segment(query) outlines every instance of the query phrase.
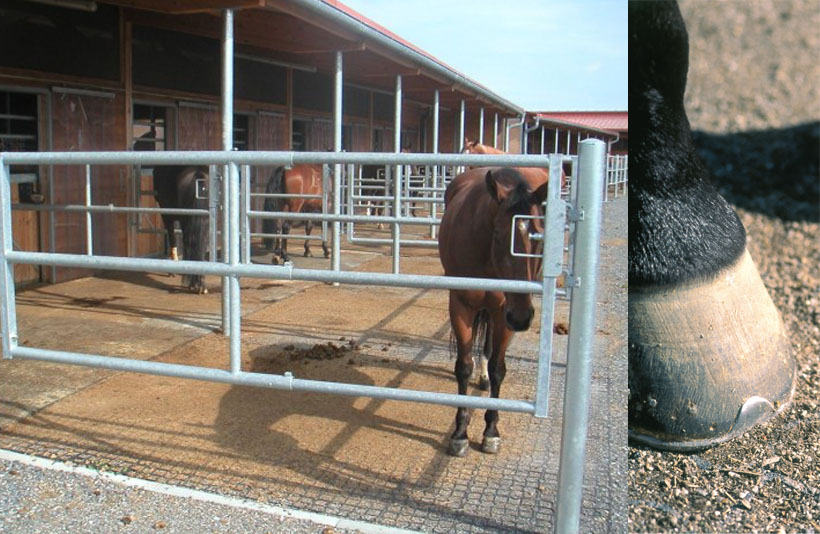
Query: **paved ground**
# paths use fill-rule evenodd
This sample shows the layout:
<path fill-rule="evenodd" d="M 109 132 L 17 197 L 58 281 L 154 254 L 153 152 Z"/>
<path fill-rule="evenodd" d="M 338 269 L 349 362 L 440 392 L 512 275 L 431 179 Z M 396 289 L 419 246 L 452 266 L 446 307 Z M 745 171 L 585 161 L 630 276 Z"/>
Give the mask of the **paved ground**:
<path fill-rule="evenodd" d="M 0 361 L 0 448 L 103 471 L 273 506 L 268 512 L 231 508 L 125 487 L 119 482 L 66 473 L 56 474 L 6 459 L 0 468 L 2 530 L 11 532 L 54 531 L 76 532 L 92 516 L 104 530 L 138 532 L 317 532 L 381 526 L 430 532 L 546 532 L 552 529 L 556 495 L 566 343 L 566 337 L 557 336 L 551 393 L 551 418 L 502 413 L 500 427 L 505 440 L 500 455 L 487 456 L 474 449 L 463 460 L 446 456 L 443 446 L 452 427 L 453 409 L 404 403 L 274 391 L 20 361 Z M 259 372 L 292 372 L 298 377 L 449 392 L 454 392 L 445 292 L 243 281 L 243 368 Z M 93 278 L 23 291 L 18 296 L 21 340 L 31 345 L 217 367 L 226 365 L 225 339 L 212 331 L 218 327 L 219 294 L 200 297 L 174 292 L 172 279 L 147 274 L 138 278 Z M 626 198 L 605 205 L 598 317 L 581 531 L 626 533 Z M 531 398 L 537 331 L 517 336 L 508 356 L 509 373 L 502 394 L 506 398 Z M 365 523 L 279 523 L 279 507 Z M 346 269 L 388 270 L 389 258 L 358 252 L 344 255 Z M 402 261 L 405 272 L 440 273 L 436 255 L 418 251 Z M 478 441 L 483 424 L 480 412 L 474 416 L 470 437 Z M 565 302 L 557 309 L 558 319 L 569 315 Z M 296 260 L 310 267 L 321 260 Z"/>

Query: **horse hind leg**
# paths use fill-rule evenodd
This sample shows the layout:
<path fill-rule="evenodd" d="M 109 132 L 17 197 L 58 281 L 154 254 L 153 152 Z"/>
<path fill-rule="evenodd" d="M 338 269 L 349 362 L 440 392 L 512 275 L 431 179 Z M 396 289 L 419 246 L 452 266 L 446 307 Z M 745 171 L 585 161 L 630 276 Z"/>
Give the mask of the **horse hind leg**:
<path fill-rule="evenodd" d="M 309 238 L 311 234 L 313 226 L 313 222 L 309 220 L 305 222 L 305 230 L 306 238 L 304 244 L 304 257 L 312 257 L 312 253 L 310 249 L 309 242 Z"/>
<path fill-rule="evenodd" d="M 457 345 L 457 355 L 454 372 L 457 382 L 459 395 L 466 395 L 468 390 L 468 382 L 473 373 L 474 365 L 472 356 L 473 318 L 471 314 L 472 310 L 457 301 L 458 299 L 451 294 L 450 299 L 450 318 Z M 471 417 L 470 409 L 458 406 L 455 419 L 455 428 L 450 438 L 447 453 L 453 456 L 460 457 L 465 456 L 469 449 L 467 430 Z"/>

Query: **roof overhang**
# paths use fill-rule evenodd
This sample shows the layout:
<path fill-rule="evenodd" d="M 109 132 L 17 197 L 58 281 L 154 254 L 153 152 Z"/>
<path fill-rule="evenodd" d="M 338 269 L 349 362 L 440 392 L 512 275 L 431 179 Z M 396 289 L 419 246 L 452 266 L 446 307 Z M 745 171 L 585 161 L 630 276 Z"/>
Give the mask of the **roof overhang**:
<path fill-rule="evenodd" d="M 331 0 L 99 0 L 100 2 L 128 8 L 132 20 L 180 31 L 219 38 L 222 30 L 221 14 L 224 9 L 234 9 L 234 38 L 237 46 L 249 47 L 255 56 L 292 65 L 303 65 L 331 75 L 335 70 L 335 51 L 344 52 L 344 82 L 393 93 L 397 74 L 402 76 L 402 92 L 405 100 L 433 104 L 435 90 L 439 90 L 440 104 L 443 108 L 457 109 L 463 99 L 468 103 L 468 110 L 474 111 L 480 106 L 505 116 L 523 116 L 525 110 L 450 67 L 341 3 Z"/>

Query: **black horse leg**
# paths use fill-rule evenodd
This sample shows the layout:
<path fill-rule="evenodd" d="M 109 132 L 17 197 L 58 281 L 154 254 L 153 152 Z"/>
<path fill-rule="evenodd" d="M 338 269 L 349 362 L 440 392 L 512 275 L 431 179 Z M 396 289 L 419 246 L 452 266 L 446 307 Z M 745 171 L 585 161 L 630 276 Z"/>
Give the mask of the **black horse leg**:
<path fill-rule="evenodd" d="M 313 222 L 309 220 L 305 222 L 305 230 L 306 238 L 304 244 L 304 257 L 313 257 L 309 246 L 309 239 L 308 239 L 311 234 L 313 226 Z"/>
<path fill-rule="evenodd" d="M 488 362 L 488 369 L 490 385 L 490 394 L 492 398 L 499 398 L 501 386 L 506 375 L 506 366 L 505 357 L 506 349 L 512 337 L 512 332 L 507 328 L 504 320 L 499 312 L 493 319 L 489 328 L 492 328 L 492 354 Z M 497 428 L 498 410 L 487 410 L 485 414 L 485 427 L 481 450 L 486 453 L 494 454 L 498 452 L 501 444 L 501 438 Z"/>
<path fill-rule="evenodd" d="M 290 221 L 284 220 L 282 226 L 282 236 L 281 241 L 280 256 L 283 262 L 287 262 L 291 260 L 287 252 L 287 236 L 290 231 L 291 225 Z"/>
<path fill-rule="evenodd" d="M 451 323 L 457 344 L 457 357 L 454 372 L 457 382 L 459 395 L 466 395 L 468 391 L 468 383 L 473 371 L 474 365 L 472 357 L 473 331 L 473 321 L 475 312 L 463 303 L 451 291 L 450 298 L 450 315 Z M 462 457 L 467 454 L 469 445 L 467 431 L 471 416 L 469 408 L 458 407 L 455 419 L 455 429 L 450 438 L 448 453 L 453 456 Z"/>

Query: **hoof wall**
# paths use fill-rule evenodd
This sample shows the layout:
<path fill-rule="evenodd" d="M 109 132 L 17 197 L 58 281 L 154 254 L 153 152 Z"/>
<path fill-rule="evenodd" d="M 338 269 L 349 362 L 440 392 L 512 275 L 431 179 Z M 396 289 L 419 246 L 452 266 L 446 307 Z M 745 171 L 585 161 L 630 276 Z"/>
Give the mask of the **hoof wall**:
<path fill-rule="evenodd" d="M 465 457 L 469 449 L 469 441 L 466 439 L 458 439 L 452 440 L 451 438 L 448 448 L 448 454 L 452 456 L 459 457 Z"/>
<path fill-rule="evenodd" d="M 490 387 L 489 379 L 488 379 L 482 377 L 479 381 L 478 386 L 478 388 L 482 391 L 487 391 L 491 388 Z"/>
<path fill-rule="evenodd" d="M 485 436 L 482 442 L 481 450 L 485 453 L 490 454 L 496 454 L 499 452 L 501 443 L 501 437 L 487 437 Z"/>

